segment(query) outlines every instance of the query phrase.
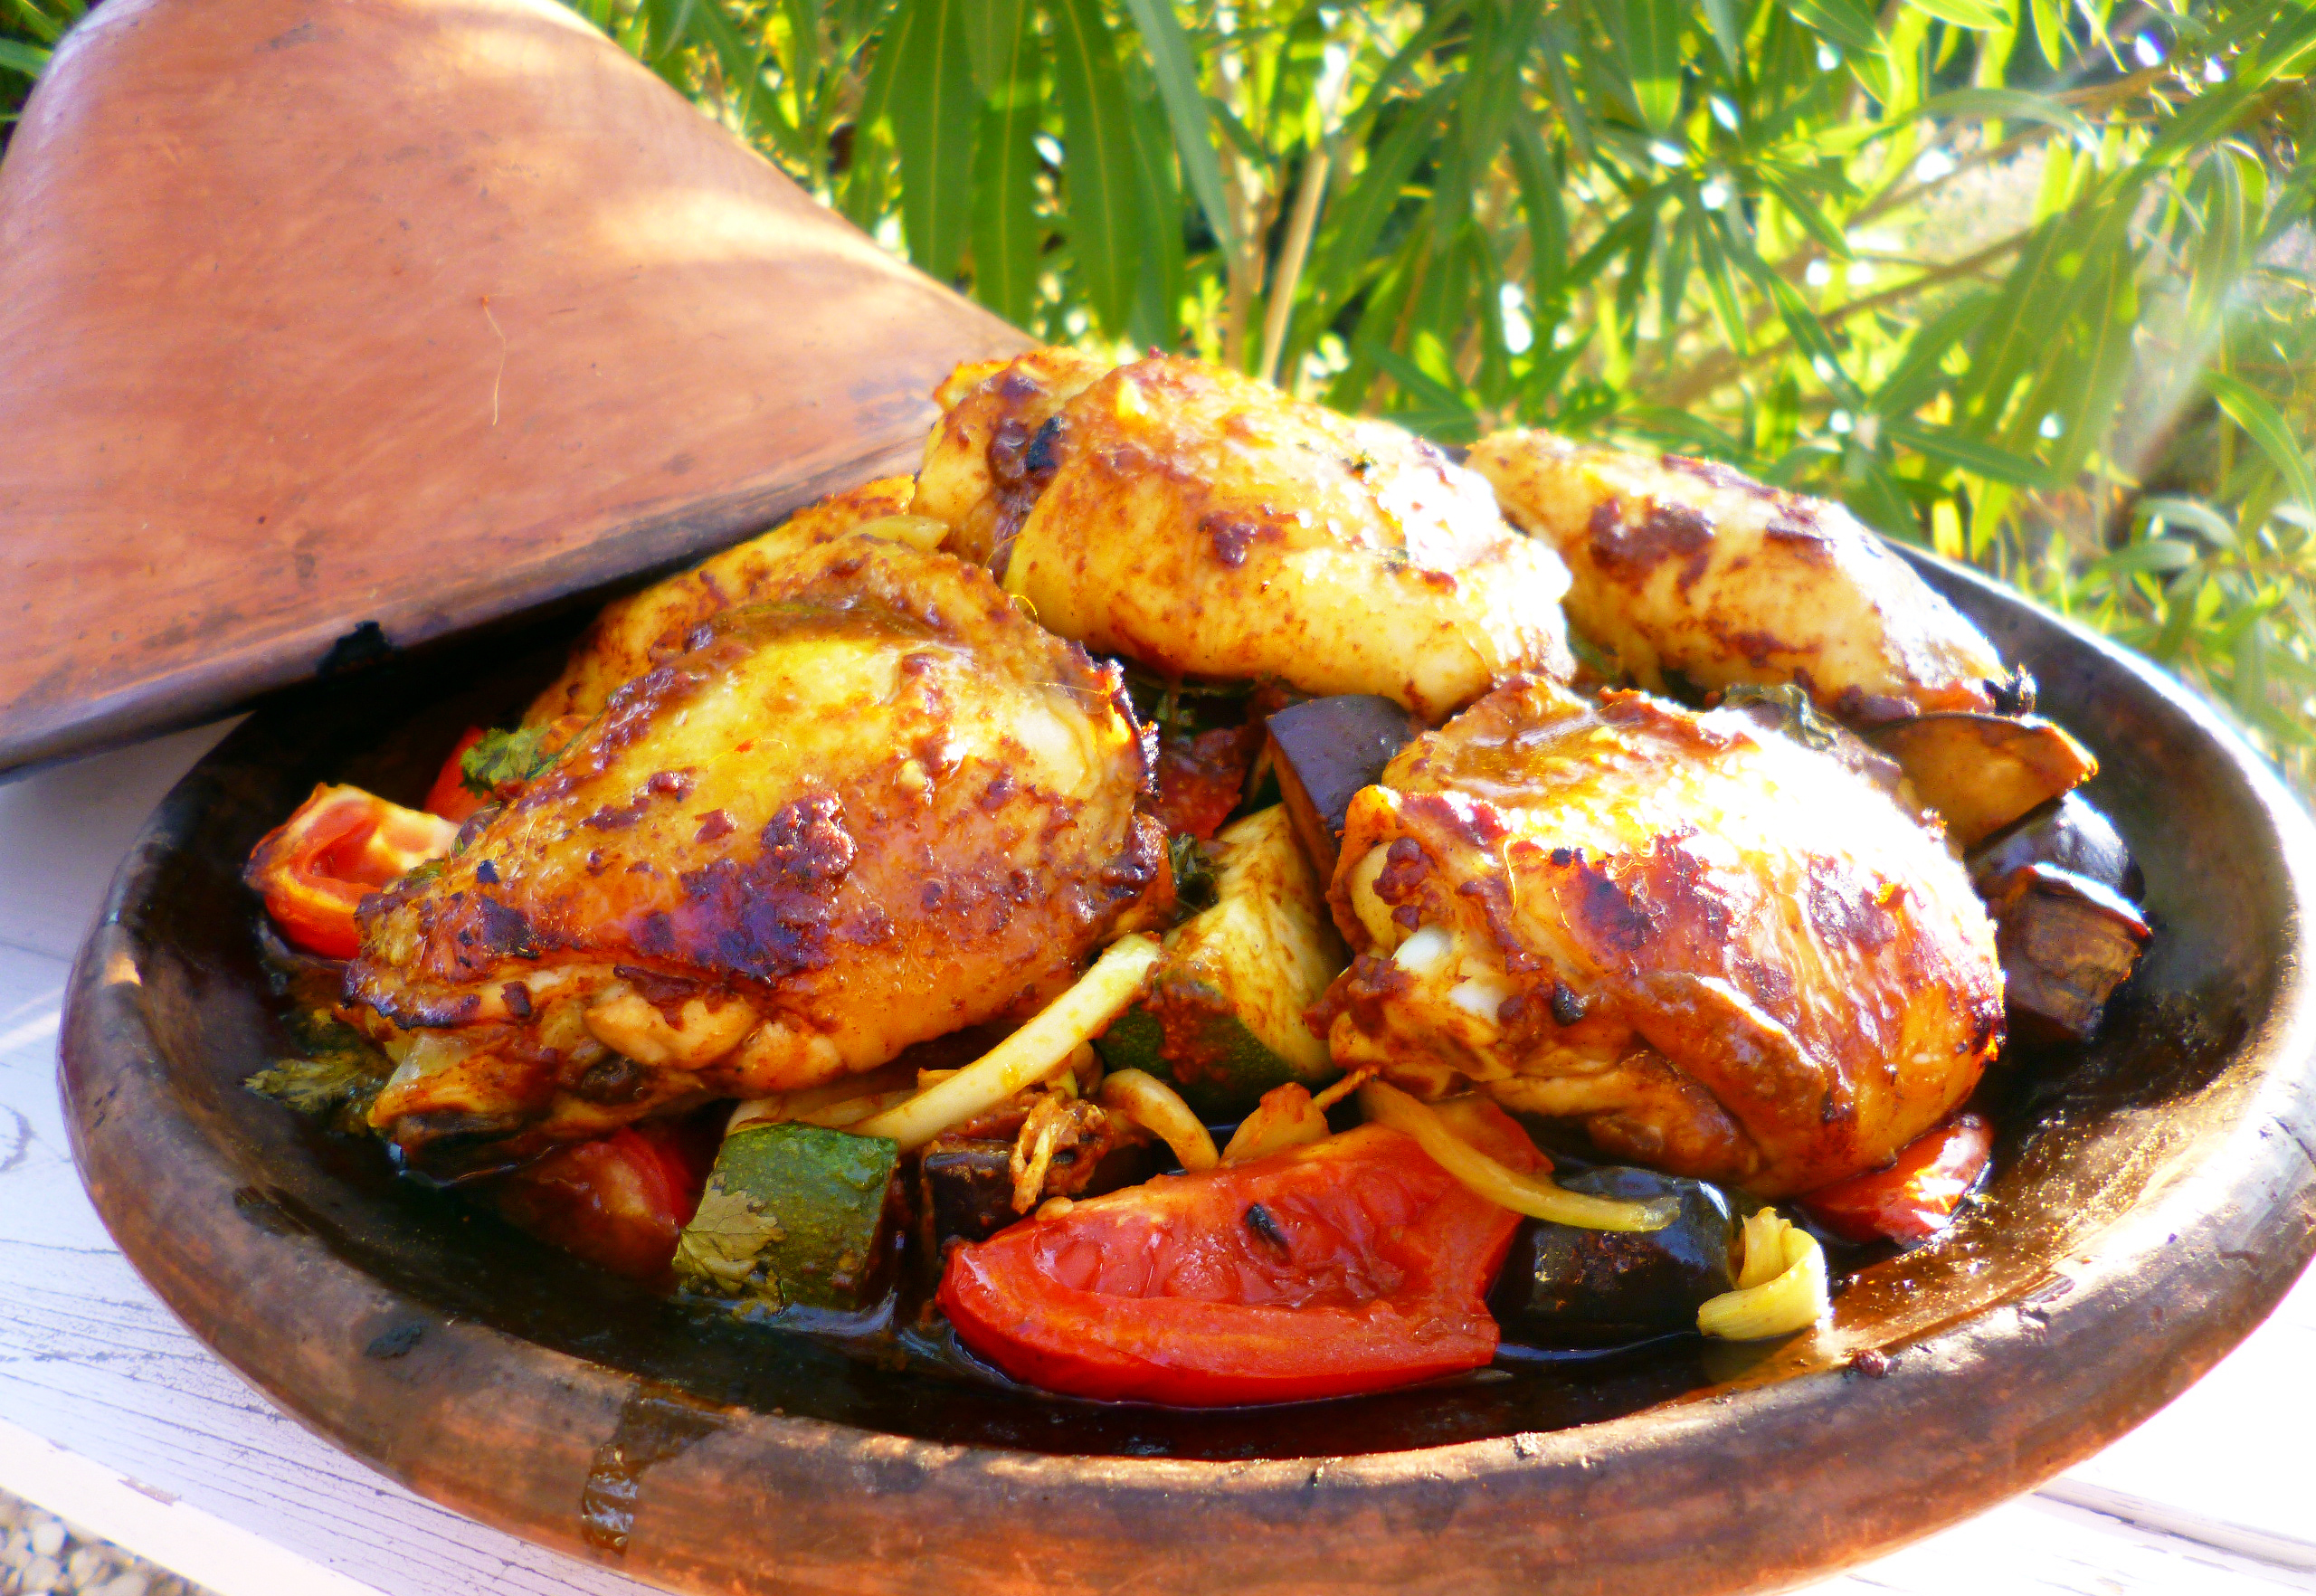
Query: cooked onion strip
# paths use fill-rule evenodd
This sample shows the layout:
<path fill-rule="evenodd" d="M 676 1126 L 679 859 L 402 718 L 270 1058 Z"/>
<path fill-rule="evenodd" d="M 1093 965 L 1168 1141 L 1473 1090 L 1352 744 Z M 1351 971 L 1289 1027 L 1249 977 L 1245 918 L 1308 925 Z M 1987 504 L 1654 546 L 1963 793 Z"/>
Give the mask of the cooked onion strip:
<path fill-rule="evenodd" d="M 1186 1171 L 1211 1170 L 1220 1160 L 1210 1134 L 1175 1090 L 1145 1071 L 1130 1069 L 1110 1072 L 1103 1078 L 1096 1098 L 1105 1107 L 1119 1113 L 1164 1140 Z"/>
<path fill-rule="evenodd" d="M 1698 1308 L 1698 1328 L 1708 1336 L 1739 1341 L 1765 1339 L 1807 1329 L 1827 1315 L 1830 1303 L 1826 1259 L 1816 1239 L 1766 1207 L 1746 1219 L 1738 1288 L 1710 1298 Z"/>
<path fill-rule="evenodd" d="M 1378 1078 L 1359 1088 L 1359 1102 L 1368 1120 L 1408 1134 L 1440 1167 L 1477 1196 L 1524 1215 L 1574 1227 L 1612 1231 L 1648 1231 L 1663 1229 L 1677 1216 L 1677 1204 L 1665 1198 L 1640 1202 L 1615 1201 L 1568 1192 L 1548 1179 L 1512 1170 L 1464 1141 L 1437 1110 Z"/>
<path fill-rule="evenodd" d="M 1078 1045 L 1090 1040 L 1138 999 L 1163 951 L 1155 937 L 1135 933 L 1111 945 L 1075 985 L 982 1058 L 894 1107 L 850 1127 L 856 1135 L 889 1137 L 906 1153 L 922 1146 L 944 1130 L 1002 1104 L 1019 1091 L 1068 1066 Z"/>
<path fill-rule="evenodd" d="M 748 1125 L 794 1121 L 838 1129 L 914 1096 L 914 1071 L 889 1064 L 877 1069 L 811 1087 L 738 1102 L 728 1117 L 725 1133 L 726 1136 Z"/>

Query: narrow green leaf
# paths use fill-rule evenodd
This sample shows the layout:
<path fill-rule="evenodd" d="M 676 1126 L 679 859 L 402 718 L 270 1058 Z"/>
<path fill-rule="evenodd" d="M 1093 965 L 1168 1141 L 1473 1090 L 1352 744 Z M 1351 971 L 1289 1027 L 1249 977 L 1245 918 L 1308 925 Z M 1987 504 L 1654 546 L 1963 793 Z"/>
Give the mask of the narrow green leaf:
<path fill-rule="evenodd" d="M 1402 355 L 1377 343 L 1363 345 L 1362 354 L 1389 376 L 1412 403 L 1393 412 L 1395 419 L 1417 432 L 1442 442 L 1468 442 L 1478 435 L 1478 420 L 1459 386 L 1427 369 L 1424 361 Z M 1418 338 L 1419 349 L 1425 339 Z"/>
<path fill-rule="evenodd" d="M 2022 413 L 2022 417 L 2055 414 L 2060 418 L 2060 434 L 2048 452 L 2054 480 L 2066 481 L 2081 470 L 2108 437 L 2133 365 L 2135 328 L 2140 320 L 2137 262 L 2128 249 L 2112 252 L 2070 331 L 2088 347 L 2088 358 L 2078 364 L 2054 362 Z"/>
<path fill-rule="evenodd" d="M 1027 0 L 969 0 L 967 37 L 974 89 L 985 103 L 1001 101 L 1010 91 L 1020 31 L 1028 15 Z M 786 0 L 793 6 L 809 4 L 809 0 Z"/>
<path fill-rule="evenodd" d="M 2057 128 L 2087 144 L 2095 138 L 2092 127 L 2080 114 L 2047 96 L 2021 90 L 1979 87 L 1957 89 L 1931 97 L 1912 113 L 1913 118 L 2009 120 L 2031 121 Z"/>
<path fill-rule="evenodd" d="M 1699 267 L 1704 277 L 1715 319 L 1732 353 L 1742 357 L 1750 352 L 1751 338 L 1733 269 L 1722 236 L 1720 219 L 1708 216 L 1697 231 Z"/>
<path fill-rule="evenodd" d="M 2195 568 L 2200 563 L 2201 554 L 2195 544 L 2180 539 L 2155 537 L 2133 542 L 2094 562 L 2090 569 L 2108 577 L 2121 578 L 2142 573 L 2167 575 Z"/>
<path fill-rule="evenodd" d="M 1823 39 L 1845 50 L 1864 54 L 1880 51 L 1881 40 L 1872 20 L 1845 0 L 1787 0 L 1788 8 L 1793 16 Z"/>
<path fill-rule="evenodd" d="M 2250 437 L 2283 477 L 2291 496 L 2301 504 L 2316 509 L 2316 476 L 2311 476 L 2309 463 L 2289 426 L 2265 397 L 2235 377 L 2216 371 L 2204 374 L 2203 384 L 2224 412 Z"/>
<path fill-rule="evenodd" d="M 44 70 L 52 52 L 16 40 L 0 39 L 0 69 L 16 72 L 35 81 Z"/>
<path fill-rule="evenodd" d="M 1765 162 L 1752 167 L 1762 187 L 1770 191 L 1811 237 L 1837 260 L 1849 261 L 1852 253 L 1846 235 L 1789 176 Z"/>
<path fill-rule="evenodd" d="M 972 239 L 975 299 L 1018 326 L 1028 328 L 1035 300 L 1040 241 L 1036 214 L 1037 60 L 1035 26 L 1023 0 L 978 0 L 977 17 L 993 88 L 983 102 L 974 151 Z"/>
<path fill-rule="evenodd" d="M 1065 229 L 1086 299 L 1102 329 L 1114 337 L 1124 332 L 1133 310 L 1140 274 L 1142 231 L 1137 202 L 1143 183 L 1115 44 L 1098 0 L 1046 0 L 1052 24 L 1055 80 L 1064 125 Z"/>
<path fill-rule="evenodd" d="M 1871 401 L 1874 410 L 1886 416 L 1907 416 L 1927 404 L 1948 381 L 1943 366 L 1949 353 L 1980 326 L 1996 297 L 1990 290 L 1963 294 L 1950 307 L 1915 329 L 1896 366 L 1891 369 Z"/>
<path fill-rule="evenodd" d="M 892 125 L 900 161 L 902 231 L 913 262 L 928 274 L 944 281 L 954 275 L 971 221 L 973 137 L 978 118 L 967 39 L 967 0 L 908 0 L 903 59 L 897 62 L 892 88 Z"/>
<path fill-rule="evenodd" d="M 1703 0 L 1703 8 L 1711 33 L 1732 75 L 1737 77 L 1742 71 L 1745 28 L 1742 0 Z"/>
<path fill-rule="evenodd" d="M 1171 0 L 1127 0 L 1161 95 L 1182 174 L 1215 235 L 1227 250 L 1235 246 L 1235 236 L 1226 201 L 1217 153 L 1211 136 L 1207 101 L 1200 88 L 1197 69 L 1189 43 Z"/>
<path fill-rule="evenodd" d="M 1683 7 L 1679 0 L 1625 0 L 1620 12 L 1623 27 L 1622 39 L 1634 99 L 1650 132 L 1661 138 L 1670 131 L 1680 109 L 1682 65 L 1679 41 Z"/>
<path fill-rule="evenodd" d="M 1937 19 L 1962 28 L 1982 31 L 2007 29 L 2013 24 L 2008 14 L 1987 0 L 1905 0 L 1910 6 Z"/>
<path fill-rule="evenodd" d="M 1134 344 L 1143 347 L 1172 347 L 1179 341 L 1184 259 L 1182 221 L 1184 213 L 1174 154 L 1163 106 L 1154 86 L 1130 87 L 1128 102 L 1134 126 L 1144 243 L 1139 261 L 1134 306 L 1128 327 Z"/>
<path fill-rule="evenodd" d="M 1819 380 L 1843 403 L 1857 406 L 1863 401 L 1825 327 L 1797 290 L 1761 260 L 1758 253 L 1750 249 L 1732 250 L 1733 261 L 1775 304 L 1795 346 Z"/>
<path fill-rule="evenodd" d="M 1354 280 L 1369 266 L 1385 226 L 1399 205 L 1418 165 L 1429 151 L 1440 115 L 1448 103 L 1456 82 L 1451 79 L 1404 109 L 1380 146 L 1369 148 L 1365 169 L 1329 207 L 1329 218 L 1305 271 L 1316 303 L 1330 313 L 1343 302 Z"/>
<path fill-rule="evenodd" d="M 1560 164 L 1547 146 L 1534 119 L 1522 115 L 1513 119 L 1507 148 L 1529 233 L 1530 255 L 1529 293 L 1534 308 L 1540 311 L 1554 291 L 1567 263 L 1569 231 Z"/>
<path fill-rule="evenodd" d="M 884 157 L 892 134 L 892 86 L 897 64 L 909 52 L 908 36 L 916 19 L 916 7 L 905 5 L 893 12 L 876 47 L 853 126 L 851 157 L 840 195 L 840 207 L 849 219 L 865 229 L 873 227 L 883 212 L 891 176 L 891 163 Z"/>
<path fill-rule="evenodd" d="M 1992 480 L 2026 487 L 2045 487 L 2050 476 L 2038 462 L 1941 426 L 1891 418 L 1883 424 L 1887 437 L 1932 459 Z"/>
<path fill-rule="evenodd" d="M 2046 64 L 2055 71 L 2062 66 L 2065 52 L 2070 43 L 2066 30 L 2066 0 L 2031 0 L 2031 13 L 2036 42 Z"/>
<path fill-rule="evenodd" d="M 2169 495 L 2142 497 L 2133 508 L 2134 515 L 2149 523 L 2182 527 L 2197 533 L 2216 546 L 2226 549 L 2238 547 L 2238 534 L 2231 521 L 2210 506 L 2195 499 Z"/>

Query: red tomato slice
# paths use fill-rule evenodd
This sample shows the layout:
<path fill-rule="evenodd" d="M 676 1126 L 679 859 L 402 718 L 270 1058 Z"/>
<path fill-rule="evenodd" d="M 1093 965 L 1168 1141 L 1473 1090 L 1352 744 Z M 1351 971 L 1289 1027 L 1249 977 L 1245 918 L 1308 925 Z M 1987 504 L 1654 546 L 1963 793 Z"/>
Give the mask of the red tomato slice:
<path fill-rule="evenodd" d="M 1959 1203 L 1978 1183 L 1991 1158 L 1992 1135 L 1986 1120 L 1967 1113 L 1924 1135 L 1902 1151 L 1892 1166 L 1847 1178 L 1799 1197 L 1799 1204 L 1825 1229 L 1844 1239 L 1861 1242 L 1882 1239 L 1906 1240 L 1929 1237 L 1949 1224 Z"/>
<path fill-rule="evenodd" d="M 483 729 L 470 727 L 458 741 L 438 774 L 422 806 L 425 812 L 460 825 L 489 801 L 472 792 L 465 784 L 462 765 L 463 755 L 484 737 Z"/>
<path fill-rule="evenodd" d="M 711 1156 L 701 1158 L 685 1127 L 662 1122 L 648 1122 L 556 1150 L 491 1183 L 491 1196 L 502 1213 L 529 1234 L 615 1273 L 639 1279 L 658 1281 L 669 1268 L 681 1230 L 697 1211 Z"/>
<path fill-rule="evenodd" d="M 1241 799 L 1248 773 L 1261 746 L 1263 732 L 1259 724 L 1207 731 L 1187 739 L 1166 739 L 1162 745 L 1156 769 L 1158 796 L 1150 810 L 1171 834 L 1186 832 L 1203 841 L 1210 838 Z"/>
<path fill-rule="evenodd" d="M 1484 1365 L 1495 1355 L 1499 1333 L 1483 1301 L 1519 1218 L 1466 1191 L 1400 1132 L 1372 1125 L 1259 1161 L 1152 1181 L 952 1251 L 938 1297 L 966 1346 L 1015 1377 L 1051 1391 L 1088 1397 L 1202 1406 L 1305 1400 L 1380 1390 Z M 1493 1107 L 1466 1120 L 1467 1134 L 1502 1162 L 1530 1170 L 1542 1161 L 1517 1125 Z"/>
<path fill-rule="evenodd" d="M 244 879 L 263 896 L 268 910 L 290 941 L 309 952 L 334 958 L 352 958 L 361 948 L 356 912 L 363 898 L 384 888 L 419 864 L 449 852 L 459 827 L 441 817 L 403 808 L 354 786 L 319 784 L 289 820 L 260 840 L 244 871 Z"/>

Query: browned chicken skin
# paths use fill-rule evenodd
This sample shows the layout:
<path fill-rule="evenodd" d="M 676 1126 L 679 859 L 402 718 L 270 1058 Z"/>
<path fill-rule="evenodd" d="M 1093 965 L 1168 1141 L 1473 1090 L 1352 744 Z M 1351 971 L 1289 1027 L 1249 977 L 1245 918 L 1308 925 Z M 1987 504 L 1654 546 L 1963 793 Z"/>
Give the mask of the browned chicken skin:
<path fill-rule="evenodd" d="M 2001 1041 L 2002 983 L 1990 925 L 1960 868 L 1940 842 L 1866 779 L 1728 710 L 1700 716 L 1637 693 L 1610 692 L 1596 706 L 1548 684 L 1512 684 L 1411 745 L 1353 803 L 1330 903 L 1358 958 L 1321 1006 L 1337 1064 L 1369 1066 L 1434 1096 L 1473 1083 L 1510 1107 L 1581 1121 L 1609 1154 L 1772 1196 L 1808 1190 L 1884 1162 L 1967 1097 Z"/>
<path fill-rule="evenodd" d="M 579 1135 L 690 1101 L 793 1089 L 886 1063 L 912 1043 L 1035 1008 L 1064 986 L 1163 870 L 1163 839 L 1134 812 L 1151 758 L 1115 670 L 1036 629 L 976 566 L 899 544 L 849 537 L 795 551 L 754 604 L 725 612 L 694 632 L 687 648 L 617 690 L 596 722 L 437 870 L 415 874 L 364 907 L 364 947 L 347 979 L 369 1030 L 401 1066 L 375 1105 L 372 1122 L 411 1147 L 440 1135 Z"/>
<path fill-rule="evenodd" d="M 912 479 L 902 477 L 875 480 L 800 509 L 773 530 L 722 551 L 700 565 L 607 605 L 574 646 L 566 670 L 530 705 L 524 724 L 542 727 L 567 715 L 593 718 L 616 689 L 679 651 L 692 628 L 726 610 L 773 595 L 788 578 L 789 556 L 795 552 L 910 513 L 915 492 Z M 936 533 L 915 539 L 926 547 L 940 541 Z"/>
<path fill-rule="evenodd" d="M 1115 362 L 1065 347 L 1037 348 L 1017 359 L 967 363 L 957 367 L 932 395 L 944 413 L 930 436 L 918 480 L 915 510 L 950 525 L 949 551 L 987 566 L 1001 579 L 1013 541 L 1058 463 L 1058 414 L 1070 401 L 1113 368 Z"/>
<path fill-rule="evenodd" d="M 1575 632 L 1611 653 L 1642 687 L 1662 691 L 1672 671 L 1701 689 L 1799 681 L 1823 708 L 1863 725 L 1932 711 L 1990 709 L 2008 674 L 1994 646 L 1841 506 L 1759 484 L 1725 466 L 1674 456 L 1651 457 L 1574 442 L 1541 432 L 1507 432 L 1481 440 L 1469 455 L 1518 526 L 1558 549 L 1573 574 L 1566 607 Z"/>
<path fill-rule="evenodd" d="M 963 367 L 940 393 L 948 413 L 932 438 L 915 508 L 952 523 L 952 550 L 987 560 L 1047 628 L 1102 652 L 1122 654 L 1167 674 L 1220 679 L 1273 679 L 1310 693 L 1376 692 L 1436 722 L 1512 673 L 1571 673 L 1559 602 L 1568 578 L 1556 556 L 1505 524 L 1485 483 L 1429 444 L 1389 423 L 1345 417 L 1217 366 L 1159 356 L 1111 369 L 1070 351 L 1039 350 L 1004 366 Z"/>

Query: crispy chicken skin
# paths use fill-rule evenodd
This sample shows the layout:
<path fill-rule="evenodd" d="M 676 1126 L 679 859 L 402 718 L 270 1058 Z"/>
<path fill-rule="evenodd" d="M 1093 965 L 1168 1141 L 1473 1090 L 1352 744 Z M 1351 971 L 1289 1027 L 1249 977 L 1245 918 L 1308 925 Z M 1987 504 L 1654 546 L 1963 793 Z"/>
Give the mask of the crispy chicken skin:
<path fill-rule="evenodd" d="M 1567 575 L 1550 549 L 1511 531 L 1484 483 L 1429 444 L 1390 424 L 1345 417 L 1197 360 L 1157 356 L 1091 376 L 1084 357 L 1043 350 L 996 369 L 967 368 L 944 391 L 952 406 L 930 449 L 916 507 L 957 527 L 949 546 L 970 555 L 993 545 L 1005 588 L 1029 600 L 1044 626 L 1100 652 L 1125 654 L 1167 674 L 1279 680 L 1307 692 L 1386 694 L 1435 723 L 1511 673 L 1571 673 L 1559 602 Z M 1002 532 L 1027 503 L 1009 547 Z"/>
<path fill-rule="evenodd" d="M 643 674 L 660 660 L 681 650 L 682 641 L 694 627 L 720 612 L 765 597 L 784 581 L 791 553 L 859 531 L 864 526 L 910 513 L 915 490 L 912 478 L 899 477 L 874 480 L 800 509 L 774 529 L 716 555 L 699 565 L 607 605 L 574 647 L 564 673 L 536 699 L 526 714 L 525 726 L 544 726 L 567 715 L 593 718 L 620 685 Z"/>
<path fill-rule="evenodd" d="M 476 818 L 463 850 L 363 906 L 364 949 L 348 971 L 347 993 L 399 1066 L 371 1118 L 409 1149 L 438 1137 L 574 1136 L 691 1101 L 787 1090 L 878 1066 L 916 1042 L 1037 1007 L 1074 979 L 1083 960 L 1163 871 L 1163 837 L 1134 812 L 1152 759 L 1115 670 L 1030 623 L 983 572 L 944 554 L 866 538 L 828 542 L 793 553 L 761 603 L 721 613 L 693 632 L 688 648 L 613 692 L 604 713 L 502 811 Z"/>
<path fill-rule="evenodd" d="M 1048 347 L 1012 359 L 961 364 L 932 395 L 944 413 L 929 437 L 918 480 L 916 510 L 950 525 L 948 550 L 1003 575 L 1013 539 L 1052 473 L 1059 411 L 1115 366 L 1115 362 L 1065 347 Z"/>
<path fill-rule="evenodd" d="M 1640 685 L 1661 692 L 1671 671 L 1702 689 L 1799 681 L 1821 706 L 1857 724 L 1874 724 L 1934 710 L 1990 710 L 2008 673 L 1992 644 L 1840 506 L 1763 486 L 1723 465 L 1675 456 L 1651 457 L 1575 443 L 1539 431 L 1492 434 L 1472 448 L 1468 464 L 1488 480 L 1512 521 L 1557 549 L 1573 573 L 1567 609 L 1575 632 L 1604 648 Z"/>
<path fill-rule="evenodd" d="M 1353 802 L 1330 906 L 1358 957 L 1315 1011 L 1339 1065 L 1374 1065 L 1411 1088 L 1439 1096 L 1470 1081 L 1510 1108 L 1581 1121 L 1607 1154 L 1772 1196 L 1803 1191 L 1884 1163 L 1969 1095 L 2002 1037 L 2002 979 L 1990 926 L 1959 863 L 1878 788 L 1830 759 L 1725 710 L 1698 715 L 1636 692 L 1610 692 L 1597 706 L 1546 683 L 1511 684 L 1407 748 Z"/>

